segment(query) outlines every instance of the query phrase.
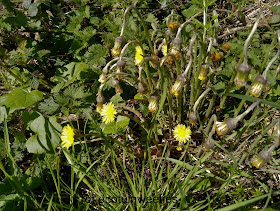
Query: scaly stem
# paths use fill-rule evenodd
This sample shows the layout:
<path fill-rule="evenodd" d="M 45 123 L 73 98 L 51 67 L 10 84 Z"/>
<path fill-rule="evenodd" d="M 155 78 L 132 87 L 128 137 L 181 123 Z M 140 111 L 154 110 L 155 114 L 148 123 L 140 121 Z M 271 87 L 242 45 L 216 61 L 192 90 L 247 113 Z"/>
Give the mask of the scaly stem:
<path fill-rule="evenodd" d="M 235 118 L 239 121 L 241 121 L 250 111 L 251 113 L 251 109 L 252 110 L 261 102 L 259 100 L 255 102 L 250 106 L 248 107 L 246 111 L 245 110 L 244 112 Z"/>
<path fill-rule="evenodd" d="M 244 64 L 248 64 L 248 56 L 247 51 L 248 53 L 248 47 L 249 43 L 252 38 L 254 34 L 257 29 L 258 25 L 260 21 L 263 16 L 262 14 L 261 14 L 256 21 L 248 37 L 245 42 L 243 50 L 243 54 Z"/>

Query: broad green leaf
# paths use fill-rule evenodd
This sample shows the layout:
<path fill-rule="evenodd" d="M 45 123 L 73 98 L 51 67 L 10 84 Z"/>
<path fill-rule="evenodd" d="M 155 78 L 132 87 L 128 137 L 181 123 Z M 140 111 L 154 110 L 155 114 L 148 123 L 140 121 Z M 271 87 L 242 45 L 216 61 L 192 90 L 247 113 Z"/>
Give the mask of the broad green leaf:
<path fill-rule="evenodd" d="M 193 4 L 193 5 L 189 7 L 189 8 L 182 11 L 182 14 L 187 18 L 189 18 L 199 12 L 203 10 L 202 9 L 198 7 L 199 6 Z"/>
<path fill-rule="evenodd" d="M 130 120 L 128 117 L 124 116 L 118 116 L 117 119 L 116 123 L 117 125 L 117 129 L 118 131 L 122 131 L 126 129 L 129 124 Z"/>
<path fill-rule="evenodd" d="M 37 133 L 36 134 L 32 136 L 27 140 L 26 145 L 27 149 L 29 153 L 35 153 L 40 154 L 46 152 L 52 152 L 55 147 L 59 144 L 60 140 L 60 133 L 62 129 L 61 125 L 56 122 L 56 118 L 54 116 L 50 117 L 43 117 L 41 114 L 39 117 L 34 120 L 30 123 L 30 128 L 33 132 Z"/>
<path fill-rule="evenodd" d="M 11 110 L 8 111 L 11 113 L 18 109 L 24 109 L 36 103 L 41 100 L 42 100 L 43 96 L 43 94 L 42 92 L 37 90 L 31 91 L 30 91 L 27 89 L 17 88 L 19 89 L 17 89 L 10 93 L 0 97 L 0 105 L 4 105 Z"/>
<path fill-rule="evenodd" d="M 116 122 L 112 122 L 108 124 L 103 123 L 100 125 L 100 129 L 101 128 L 103 133 L 106 134 L 114 134 L 118 131 L 117 130 Z"/>

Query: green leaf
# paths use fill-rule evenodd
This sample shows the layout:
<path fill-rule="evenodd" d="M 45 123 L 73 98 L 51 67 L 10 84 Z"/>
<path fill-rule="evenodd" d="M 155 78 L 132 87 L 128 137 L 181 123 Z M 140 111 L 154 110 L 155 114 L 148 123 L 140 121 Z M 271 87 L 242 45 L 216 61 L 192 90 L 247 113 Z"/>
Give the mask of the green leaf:
<path fill-rule="evenodd" d="M 119 94 L 115 94 L 110 100 L 110 102 L 111 102 L 115 105 L 125 105 L 124 101 L 123 103 L 118 103 L 124 100 L 123 99 Z"/>
<path fill-rule="evenodd" d="M 187 9 L 183 10 L 182 13 L 186 18 L 189 18 L 199 12 L 203 10 L 196 5 L 192 5 Z"/>
<path fill-rule="evenodd" d="M 130 120 L 128 117 L 124 116 L 118 116 L 117 119 L 116 123 L 118 132 L 121 132 L 125 130 L 129 124 Z"/>
<path fill-rule="evenodd" d="M 42 92 L 37 90 L 31 91 L 27 89 L 18 88 L 11 93 L 5 95 L 1 97 L 0 98 L 0 105 L 4 105 L 11 110 L 8 111 L 11 113 L 18 109 L 24 109 L 36 103 L 41 100 L 42 100 L 43 96 L 43 94 Z"/>
<path fill-rule="evenodd" d="M 50 98 L 43 100 L 45 101 L 39 104 L 39 109 L 42 113 L 47 114 L 52 114 L 60 107 L 59 104 L 58 104 L 54 101 L 53 97 L 50 97 Z"/>
<path fill-rule="evenodd" d="M 61 125 L 56 122 L 56 117 L 53 116 L 49 117 L 43 117 L 41 114 L 39 117 L 34 120 L 30 123 L 30 128 L 33 132 L 37 133 L 36 134 L 32 136 L 27 140 L 26 145 L 27 149 L 29 153 L 34 153 L 41 154 L 45 152 L 53 152 L 53 149 L 56 148 L 60 141 L 60 133 L 62 129 Z"/>
<path fill-rule="evenodd" d="M 228 96 L 234 97 L 245 100 L 252 102 L 255 102 L 259 100 L 262 103 L 269 105 L 278 109 L 280 109 L 280 104 L 265 100 L 257 98 L 252 96 L 248 96 L 237 94 L 228 94 Z"/>
<path fill-rule="evenodd" d="M 108 124 L 103 123 L 100 125 L 100 129 L 101 128 L 103 133 L 106 134 L 114 134 L 118 131 L 117 130 L 116 122 L 112 122 Z"/>
<path fill-rule="evenodd" d="M 37 15 L 38 11 L 38 8 L 37 3 L 32 3 L 29 7 L 28 11 L 29 15 L 33 17 Z"/>
<path fill-rule="evenodd" d="M 272 12 L 275 12 L 280 14 L 280 5 L 276 6 L 273 6 L 269 8 Z"/>
<path fill-rule="evenodd" d="M 89 47 L 87 53 L 86 51 L 85 57 L 87 62 L 90 67 L 95 67 L 104 66 L 106 63 L 106 61 L 105 57 L 107 56 L 108 52 L 108 50 L 100 44 L 96 44 Z"/>
<path fill-rule="evenodd" d="M 269 18 L 268 23 L 273 24 L 279 23 L 280 21 L 280 15 L 279 14 L 275 14 L 273 15 Z"/>

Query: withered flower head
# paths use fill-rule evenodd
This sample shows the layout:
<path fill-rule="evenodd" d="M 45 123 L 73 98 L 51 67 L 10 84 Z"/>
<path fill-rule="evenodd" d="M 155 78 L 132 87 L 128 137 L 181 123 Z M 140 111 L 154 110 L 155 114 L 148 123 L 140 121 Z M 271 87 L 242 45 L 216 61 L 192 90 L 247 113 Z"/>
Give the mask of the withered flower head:
<path fill-rule="evenodd" d="M 226 52 L 226 51 L 230 50 L 230 43 L 228 42 L 224 43 L 222 46 L 222 50 Z"/>

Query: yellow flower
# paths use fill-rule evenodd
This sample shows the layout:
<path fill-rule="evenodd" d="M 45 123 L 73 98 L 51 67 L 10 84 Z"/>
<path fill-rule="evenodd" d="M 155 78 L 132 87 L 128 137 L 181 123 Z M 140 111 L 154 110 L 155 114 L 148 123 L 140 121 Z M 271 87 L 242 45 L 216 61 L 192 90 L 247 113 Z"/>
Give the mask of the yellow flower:
<path fill-rule="evenodd" d="M 68 126 L 63 127 L 61 135 L 62 145 L 62 147 L 64 147 L 68 149 L 69 147 L 73 145 L 74 141 L 74 132 L 73 128 L 69 125 L 66 125 Z"/>
<path fill-rule="evenodd" d="M 102 108 L 100 113 L 102 117 L 102 121 L 106 124 L 110 123 L 115 121 L 115 119 L 117 112 L 115 108 L 113 103 L 111 101 L 110 103 L 104 104 Z"/>
<path fill-rule="evenodd" d="M 161 50 L 163 55 L 166 56 L 168 53 L 167 45 L 165 44 L 163 45 L 162 46 Z"/>
<path fill-rule="evenodd" d="M 143 51 L 141 47 L 139 46 L 136 47 L 135 61 L 135 65 L 140 65 L 143 61 L 143 57 L 144 59 L 143 55 Z"/>
<path fill-rule="evenodd" d="M 173 131 L 174 135 L 174 137 L 178 142 L 179 140 L 179 144 L 185 143 L 190 140 L 191 136 L 191 132 L 190 127 L 186 127 L 185 125 L 181 124 L 180 124 L 176 126 Z"/>

